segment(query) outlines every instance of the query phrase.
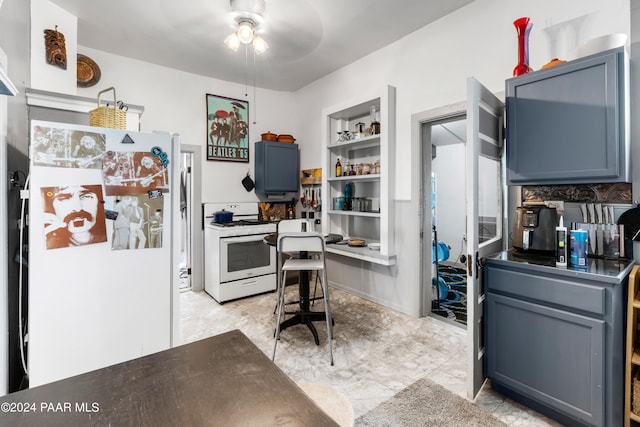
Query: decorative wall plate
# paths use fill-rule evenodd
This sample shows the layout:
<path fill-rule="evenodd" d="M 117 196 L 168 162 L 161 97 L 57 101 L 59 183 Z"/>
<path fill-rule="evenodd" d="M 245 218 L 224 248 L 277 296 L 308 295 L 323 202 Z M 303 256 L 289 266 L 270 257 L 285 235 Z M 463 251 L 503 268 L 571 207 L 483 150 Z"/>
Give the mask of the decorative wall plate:
<path fill-rule="evenodd" d="M 101 73 L 100 69 L 96 63 L 90 58 L 86 56 L 81 54 L 77 54 L 77 87 L 90 87 L 95 85 L 99 81 L 101 77 Z"/>

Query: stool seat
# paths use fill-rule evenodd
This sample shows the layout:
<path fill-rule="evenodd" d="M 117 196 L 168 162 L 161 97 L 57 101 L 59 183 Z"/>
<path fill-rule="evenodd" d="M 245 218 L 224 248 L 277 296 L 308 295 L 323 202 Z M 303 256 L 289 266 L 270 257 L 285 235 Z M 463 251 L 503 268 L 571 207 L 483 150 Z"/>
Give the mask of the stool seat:
<path fill-rule="evenodd" d="M 323 260 L 318 258 L 311 258 L 307 259 L 289 259 L 285 261 L 282 267 L 282 271 L 304 270 L 323 270 L 324 266 Z"/>

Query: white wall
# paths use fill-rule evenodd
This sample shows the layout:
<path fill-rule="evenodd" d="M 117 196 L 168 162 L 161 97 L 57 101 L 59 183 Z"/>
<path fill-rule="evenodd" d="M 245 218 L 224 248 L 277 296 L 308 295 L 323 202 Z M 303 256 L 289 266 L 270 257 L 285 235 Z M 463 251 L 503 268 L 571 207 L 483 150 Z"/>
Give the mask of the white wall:
<path fill-rule="evenodd" d="M 31 14 L 31 35 L 30 39 L 31 49 L 31 88 L 69 94 L 76 94 L 77 75 L 76 71 L 77 59 L 77 18 L 71 14 L 47 0 L 31 0 L 31 10 L 39 12 Z M 44 36 L 44 29 L 56 30 L 56 25 L 58 31 L 64 35 L 65 39 L 67 59 L 67 69 L 47 63 Z"/>
<path fill-rule="evenodd" d="M 140 127 L 141 131 L 161 130 L 180 133 L 182 144 L 202 145 L 202 198 L 203 202 L 218 201 L 257 201 L 255 193 L 244 190 L 240 180 L 250 171 L 253 177 L 254 163 L 253 142 L 260 139 L 260 134 L 269 131 L 279 134 L 293 134 L 298 139 L 298 122 L 294 94 L 287 92 L 281 92 L 258 89 L 254 92 L 251 87 L 196 75 L 107 53 L 77 45 L 77 18 L 62 9 L 48 0 L 31 0 L 31 88 L 67 94 L 97 98 L 98 92 L 112 86 L 116 89 L 117 98 L 127 103 L 144 106 Z M 206 160 L 205 146 L 208 135 L 205 98 L 207 93 L 249 101 L 250 110 L 249 121 L 250 163 L 241 163 Z M 48 28 L 54 29 L 55 25 L 65 35 L 68 61 L 66 70 L 46 63 L 43 29 Z M 78 88 L 76 75 L 77 53 L 87 55 L 97 63 L 101 71 L 101 79 L 96 85 L 89 88 Z M 243 62 L 245 57 L 238 53 L 237 60 Z M 259 79 L 260 69 L 255 72 Z"/>
<path fill-rule="evenodd" d="M 180 133 L 182 144 L 202 145 L 202 198 L 203 202 L 223 201 L 240 202 L 257 200 L 254 192 L 248 192 L 241 186 L 241 180 L 250 169 L 253 177 L 254 152 L 252 142 L 259 141 L 261 133 L 269 131 L 280 134 L 292 134 L 299 140 L 297 109 L 293 93 L 257 89 L 256 98 L 258 102 L 253 103 L 253 90 L 249 89 L 249 98 L 245 97 L 245 86 L 192 74 L 127 58 L 80 46 L 77 51 L 92 58 L 101 68 L 102 79 L 94 86 L 89 88 L 78 88 L 78 96 L 96 97 L 100 90 L 112 86 L 116 88 L 118 98 L 127 103 L 144 106 L 144 112 L 141 117 L 141 131 L 163 130 Z M 205 98 L 207 93 L 249 101 L 250 111 L 249 121 L 250 163 L 241 163 L 206 160 L 205 146 L 208 135 Z M 253 123 L 257 116 L 257 123 Z"/>
<path fill-rule="evenodd" d="M 447 262 L 455 263 L 462 250 L 466 250 L 466 245 L 463 246 L 463 238 L 466 234 L 466 201 L 465 182 L 466 178 L 465 157 L 465 144 L 460 143 L 451 145 L 437 146 L 437 157 L 432 160 L 432 170 L 436 175 L 436 223 L 439 241 L 446 243 L 450 248 L 450 256 Z"/>

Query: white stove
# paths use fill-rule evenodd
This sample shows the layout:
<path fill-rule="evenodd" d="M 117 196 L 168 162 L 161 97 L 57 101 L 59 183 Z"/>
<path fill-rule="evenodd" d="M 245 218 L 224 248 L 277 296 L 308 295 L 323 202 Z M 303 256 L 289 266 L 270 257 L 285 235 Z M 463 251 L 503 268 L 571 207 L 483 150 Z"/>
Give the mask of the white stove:
<path fill-rule="evenodd" d="M 220 303 L 265 292 L 274 291 L 276 287 L 276 249 L 263 242 L 264 236 L 276 232 L 276 224 L 259 221 L 258 203 L 204 203 L 203 208 L 205 223 L 204 235 L 205 245 L 205 291 Z M 213 222 L 214 213 L 222 210 L 233 213 L 233 222 L 220 224 Z"/>

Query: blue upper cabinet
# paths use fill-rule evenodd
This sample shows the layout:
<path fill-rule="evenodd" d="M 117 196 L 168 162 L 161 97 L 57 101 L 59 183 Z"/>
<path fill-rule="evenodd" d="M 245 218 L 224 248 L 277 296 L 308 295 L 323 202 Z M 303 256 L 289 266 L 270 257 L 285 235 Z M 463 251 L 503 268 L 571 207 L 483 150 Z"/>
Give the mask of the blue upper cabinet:
<path fill-rule="evenodd" d="M 259 194 L 274 195 L 283 195 L 286 193 L 299 193 L 299 177 L 300 179 L 298 145 L 272 141 L 260 141 L 255 143 L 255 170 L 256 174 L 255 185 L 255 192 Z"/>
<path fill-rule="evenodd" d="M 506 81 L 506 131 L 507 181 L 511 185 L 585 184 L 631 182 L 629 127 L 629 63 L 624 46 L 510 79 Z"/>

